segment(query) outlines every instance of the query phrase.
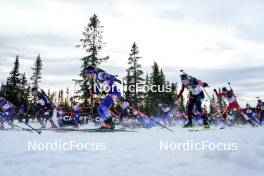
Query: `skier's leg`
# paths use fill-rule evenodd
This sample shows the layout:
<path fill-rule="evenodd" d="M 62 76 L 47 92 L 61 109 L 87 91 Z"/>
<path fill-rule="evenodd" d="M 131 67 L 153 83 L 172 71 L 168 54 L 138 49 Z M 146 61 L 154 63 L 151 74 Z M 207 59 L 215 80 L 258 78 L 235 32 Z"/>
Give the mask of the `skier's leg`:
<path fill-rule="evenodd" d="M 254 120 L 258 125 L 262 125 L 261 124 L 260 120 L 255 116 L 257 115 L 253 115 L 252 120 Z"/>
<path fill-rule="evenodd" d="M 4 122 L 3 117 L 3 113 L 0 113 L 0 129 L 4 129 Z"/>
<path fill-rule="evenodd" d="M 103 123 L 102 128 L 111 128 L 111 125 L 113 125 L 113 123 L 111 115 L 111 111 L 110 111 L 109 107 L 105 106 L 101 104 L 101 105 L 98 106 L 97 110 L 100 117 L 104 122 L 104 125 Z"/>
<path fill-rule="evenodd" d="M 37 121 L 40 123 L 41 127 L 41 128 L 45 128 L 46 127 L 42 119 L 43 114 L 44 116 L 44 111 L 43 110 L 39 110 L 36 114 Z"/>
<path fill-rule="evenodd" d="M 51 124 L 51 128 L 57 128 L 57 127 L 54 122 L 52 118 L 53 116 L 53 110 L 51 109 L 49 110 L 48 111 L 48 120 L 50 123 Z"/>
<path fill-rule="evenodd" d="M 14 128 L 14 123 L 13 125 L 14 117 L 14 112 L 10 112 L 9 116 L 8 117 L 9 125 L 12 127 L 10 128 Z"/>
<path fill-rule="evenodd" d="M 187 127 L 192 127 L 193 126 L 192 121 L 193 107 L 194 107 L 195 99 L 192 97 L 190 97 L 189 100 L 187 107 L 187 113 L 188 119 L 188 123 L 183 126 L 185 127 L 189 128 Z"/>
<path fill-rule="evenodd" d="M 114 124 L 111 116 L 111 112 L 109 108 L 110 105 L 114 103 L 112 96 L 109 96 L 109 95 L 105 97 L 100 104 L 97 109 L 98 113 L 100 117 L 104 122 L 103 126 L 101 127 L 104 128 L 114 128 Z"/>
<path fill-rule="evenodd" d="M 204 111 L 201 106 L 202 104 L 203 99 L 197 98 L 195 104 L 196 107 L 203 120 L 203 123 L 205 128 L 209 128 L 208 119 Z"/>
<path fill-rule="evenodd" d="M 260 120 L 261 126 L 264 122 L 264 112 L 261 112 L 260 116 Z"/>
<path fill-rule="evenodd" d="M 79 113 L 74 113 L 73 116 L 73 120 L 74 126 L 78 128 L 80 115 Z"/>
<path fill-rule="evenodd" d="M 256 124 L 253 120 L 248 117 L 248 115 L 246 115 L 240 107 L 238 103 L 236 103 L 236 107 L 235 107 L 238 111 L 240 115 L 242 115 L 244 119 L 248 121 L 252 126 L 256 126 Z"/>

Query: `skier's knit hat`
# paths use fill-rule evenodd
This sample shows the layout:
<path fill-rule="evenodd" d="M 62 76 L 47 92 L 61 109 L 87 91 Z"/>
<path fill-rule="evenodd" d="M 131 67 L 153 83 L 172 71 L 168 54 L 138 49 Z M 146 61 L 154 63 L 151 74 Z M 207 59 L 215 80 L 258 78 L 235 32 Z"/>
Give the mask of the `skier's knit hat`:
<path fill-rule="evenodd" d="M 31 92 L 34 92 L 38 90 L 38 88 L 37 87 L 33 87 L 31 90 Z"/>
<path fill-rule="evenodd" d="M 227 92 L 227 88 L 225 87 L 223 87 L 222 90 L 222 92 Z"/>
<path fill-rule="evenodd" d="M 93 66 L 89 66 L 85 69 L 84 76 L 87 76 L 89 74 L 95 73 L 95 68 Z"/>
<path fill-rule="evenodd" d="M 188 79 L 188 75 L 186 74 L 182 74 L 181 76 L 180 74 L 181 80 L 187 80 Z"/>

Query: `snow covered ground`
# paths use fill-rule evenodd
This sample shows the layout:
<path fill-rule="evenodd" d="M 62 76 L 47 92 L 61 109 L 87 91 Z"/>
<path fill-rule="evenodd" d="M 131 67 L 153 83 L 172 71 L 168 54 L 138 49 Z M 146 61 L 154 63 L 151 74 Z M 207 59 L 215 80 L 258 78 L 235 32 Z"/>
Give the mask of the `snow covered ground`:
<path fill-rule="evenodd" d="M 232 175 L 246 176 L 250 175 L 255 176 L 259 176 L 264 175 L 264 127 L 255 128 L 244 127 L 242 128 L 232 128 L 221 130 L 210 130 L 206 131 L 190 132 L 186 129 L 178 128 L 174 128 L 174 134 L 162 128 L 146 129 L 142 129 L 137 132 L 94 133 L 82 132 L 61 132 L 43 131 L 41 135 L 24 131 L 0 131 L 0 176 L 26 176 L 30 175 L 39 176 L 54 175 L 73 176 L 86 175 L 107 176 L 111 175 L 120 176 L 133 176 L 137 175 L 152 176 L 202 176 L 225 176 Z M 60 141 L 64 143 L 71 141 L 76 141 L 82 143 L 104 145 L 102 150 L 102 146 L 91 151 L 87 150 L 53 151 L 28 151 L 28 141 L 36 141 L 39 143 L 51 143 L 55 141 Z M 189 141 L 196 143 L 200 143 L 204 141 L 215 143 L 236 143 L 237 150 L 221 151 L 222 150 L 186 151 L 178 151 L 171 148 L 168 150 L 161 150 L 161 142 L 169 144 L 187 143 Z"/>

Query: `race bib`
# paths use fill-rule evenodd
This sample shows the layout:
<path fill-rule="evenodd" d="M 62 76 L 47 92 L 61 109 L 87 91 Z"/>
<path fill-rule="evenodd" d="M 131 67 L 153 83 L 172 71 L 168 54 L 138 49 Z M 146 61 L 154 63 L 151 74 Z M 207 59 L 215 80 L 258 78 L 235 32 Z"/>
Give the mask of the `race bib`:
<path fill-rule="evenodd" d="M 80 110 L 80 108 L 78 104 L 73 106 L 73 110 L 76 111 Z"/>
<path fill-rule="evenodd" d="M 250 114 L 251 113 L 254 111 L 250 110 L 246 110 L 246 113 Z"/>
<path fill-rule="evenodd" d="M 11 108 L 11 105 L 7 103 L 3 106 L 4 111 L 5 110 L 7 110 Z"/>
<path fill-rule="evenodd" d="M 230 99 L 229 97 L 229 102 L 232 103 L 232 102 L 236 102 L 236 97 L 233 95 Z"/>
<path fill-rule="evenodd" d="M 39 101 L 39 105 L 40 103 L 43 107 L 45 105 L 45 101 L 42 99 L 40 99 Z"/>
<path fill-rule="evenodd" d="M 201 86 L 196 86 L 193 90 L 192 88 L 192 93 L 193 95 L 197 95 L 201 93 L 202 89 Z"/>

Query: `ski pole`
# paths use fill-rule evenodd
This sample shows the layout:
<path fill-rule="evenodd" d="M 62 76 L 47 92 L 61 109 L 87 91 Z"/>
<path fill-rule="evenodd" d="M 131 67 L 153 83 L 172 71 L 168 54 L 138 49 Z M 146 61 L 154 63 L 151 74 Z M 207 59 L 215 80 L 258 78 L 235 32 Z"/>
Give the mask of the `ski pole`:
<path fill-rule="evenodd" d="M 232 89 L 231 84 L 229 81 L 228 84 L 230 88 L 231 89 Z"/>
<path fill-rule="evenodd" d="M 174 131 L 170 129 L 164 125 L 163 125 L 157 121 L 153 119 L 153 118 L 148 116 L 142 112 L 133 107 L 129 105 L 128 107 L 134 111 L 135 111 L 142 115 L 142 116 L 151 120 L 162 127 L 172 132 L 174 132 Z M 121 102 L 122 104 L 122 101 L 117 99 L 117 101 Z"/>
<path fill-rule="evenodd" d="M 204 87 L 203 89 L 204 91 L 210 100 L 211 102 L 212 100 L 212 99 L 208 93 L 205 89 Z"/>
<path fill-rule="evenodd" d="M 42 134 L 40 133 L 42 132 L 34 128 L 33 127 L 22 120 L 21 122 L 22 122 L 26 125 L 31 129 L 38 133 L 38 134 Z"/>
<path fill-rule="evenodd" d="M 148 116 L 142 112 L 137 110 L 137 109 L 134 108 L 130 106 L 128 106 L 129 108 L 137 112 L 143 116 L 144 117 L 149 119 L 162 127 L 172 132 L 174 132 L 174 131 L 162 124 L 157 121 L 151 117 Z"/>
<path fill-rule="evenodd" d="M 12 127 L 13 126 L 26 131 L 30 132 L 32 131 L 28 131 L 28 129 L 22 127 L 9 122 L 10 121 L 5 120 L 7 121 L 4 121 Z"/>

